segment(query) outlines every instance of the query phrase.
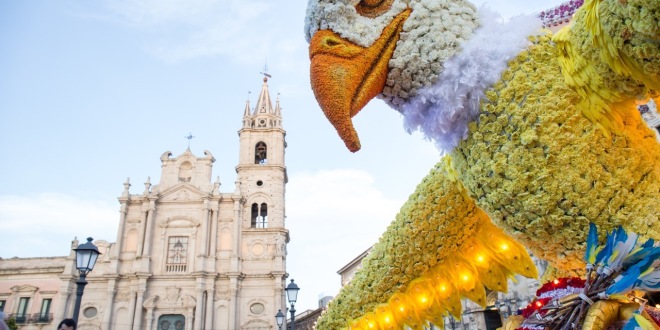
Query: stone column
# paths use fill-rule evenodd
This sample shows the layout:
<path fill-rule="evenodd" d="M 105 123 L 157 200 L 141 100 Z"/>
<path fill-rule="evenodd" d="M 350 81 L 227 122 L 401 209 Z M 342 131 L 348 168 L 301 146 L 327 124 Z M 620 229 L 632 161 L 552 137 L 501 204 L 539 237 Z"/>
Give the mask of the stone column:
<path fill-rule="evenodd" d="M 152 307 L 150 308 L 148 308 L 147 311 L 146 318 L 147 324 L 145 329 L 147 330 L 151 330 L 152 328 L 153 321 L 154 317 L 154 308 Z"/>
<path fill-rule="evenodd" d="M 219 203 L 216 205 L 218 209 L 214 210 L 213 213 L 212 219 L 211 234 L 211 242 L 210 255 L 214 260 L 216 256 L 217 245 L 218 235 L 219 209 Z"/>
<path fill-rule="evenodd" d="M 194 329 L 197 330 L 202 330 L 204 322 L 203 317 L 203 305 L 204 307 L 203 298 L 204 289 L 198 287 L 197 292 L 196 304 L 195 311 L 195 318 L 194 325 L 195 323 Z M 197 284 L 200 285 L 200 283 Z"/>
<path fill-rule="evenodd" d="M 193 321 L 192 323 L 193 317 L 193 310 L 192 308 L 188 308 L 187 310 L 186 317 L 186 324 L 185 326 L 186 330 L 193 330 Z"/>
<path fill-rule="evenodd" d="M 134 320 L 137 313 L 136 310 L 137 310 L 136 303 L 136 294 L 137 293 L 133 292 L 129 295 L 131 296 L 129 304 L 129 306 L 134 307 L 129 311 L 131 311 L 131 315 L 129 319 L 129 320 Z M 133 323 L 130 328 L 133 329 L 134 329 L 135 322 L 133 321 Z"/>
<path fill-rule="evenodd" d="M 112 326 L 111 322 L 114 308 L 114 298 L 116 290 L 116 279 L 109 279 L 107 286 L 107 296 L 106 300 L 105 313 L 103 319 L 103 325 L 102 329 L 111 330 Z"/>
<path fill-rule="evenodd" d="M 229 306 L 229 329 L 238 329 L 239 317 L 239 306 L 237 296 L 238 298 L 238 277 L 230 275 L 230 287 L 229 289 L 230 293 Z"/>
<path fill-rule="evenodd" d="M 112 257 L 119 258 L 123 249 L 123 237 L 125 228 L 125 224 L 127 212 L 127 201 L 122 200 L 120 208 L 120 216 L 119 227 L 116 240 L 115 247 L 115 253 Z"/>
<path fill-rule="evenodd" d="M 236 258 L 240 255 L 239 250 L 241 238 L 240 236 L 242 227 L 241 199 L 234 199 L 234 233 L 233 240 L 232 255 L 232 259 Z M 232 272 L 238 269 L 231 269 Z"/>
<path fill-rule="evenodd" d="M 207 292 L 206 301 L 205 326 L 206 330 L 214 329 L 213 324 L 213 318 L 214 312 L 213 314 L 214 302 L 214 295 L 215 293 L 213 288 L 209 289 L 207 289 L 206 294 Z"/>
<path fill-rule="evenodd" d="M 143 203 L 142 206 L 142 218 L 140 226 L 139 234 L 138 239 L 138 245 L 136 253 L 136 257 L 141 257 L 144 245 L 145 234 L 147 218 L 149 213 L 149 208 L 147 203 Z"/>
<path fill-rule="evenodd" d="M 124 190 L 119 200 L 121 204 L 120 209 L 120 218 L 119 227 L 115 244 L 116 248 L 115 256 L 118 258 L 121 254 L 123 249 L 123 238 L 122 240 L 124 234 L 126 217 L 128 209 L 128 203 L 130 199 L 130 195 L 129 190 L 130 186 L 130 180 L 128 177 L 124 184 Z"/>
<path fill-rule="evenodd" d="M 57 312 L 54 314 L 56 319 L 62 319 L 70 317 L 68 314 L 68 307 L 70 303 L 70 299 L 71 295 L 72 292 L 68 286 L 61 291 L 60 296 L 60 301 L 57 308 Z"/>
<path fill-rule="evenodd" d="M 284 287 L 284 275 L 281 276 L 275 275 L 273 277 L 273 282 L 275 295 L 274 299 L 275 301 L 276 309 L 282 310 L 286 317 L 287 316 L 285 312 L 287 308 Z"/>
<path fill-rule="evenodd" d="M 146 292 L 146 282 L 144 279 L 140 279 L 135 307 L 135 314 L 133 322 L 133 330 L 141 330 L 143 317 L 143 304 L 144 296 Z"/>
<path fill-rule="evenodd" d="M 148 257 L 150 254 L 150 250 L 153 233 L 153 221 L 155 209 L 155 199 L 150 199 L 149 206 L 148 214 L 146 222 L 146 231 L 144 235 L 144 242 L 143 255 Z"/>
<path fill-rule="evenodd" d="M 210 222 L 211 218 L 210 215 L 211 211 L 210 204 L 208 199 L 204 199 L 204 203 L 203 207 L 205 215 L 204 223 L 202 228 L 203 246 L 201 251 L 203 256 L 207 257 L 210 253 L 210 230 L 211 226 Z"/>

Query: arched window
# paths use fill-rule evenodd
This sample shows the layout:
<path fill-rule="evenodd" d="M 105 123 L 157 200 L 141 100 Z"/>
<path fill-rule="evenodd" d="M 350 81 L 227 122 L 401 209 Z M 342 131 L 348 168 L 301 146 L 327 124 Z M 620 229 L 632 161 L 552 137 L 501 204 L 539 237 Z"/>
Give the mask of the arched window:
<path fill-rule="evenodd" d="M 256 203 L 253 203 L 251 209 L 251 228 L 267 228 L 267 224 L 268 220 L 267 215 L 267 204 L 263 202 L 260 206 Z"/>
<path fill-rule="evenodd" d="M 191 181 L 192 171 L 192 165 L 190 162 L 186 161 L 186 162 L 181 163 L 179 167 L 179 182 L 189 182 Z"/>
<path fill-rule="evenodd" d="M 267 163 L 267 145 L 263 142 L 258 142 L 255 147 L 255 164 L 263 164 Z"/>

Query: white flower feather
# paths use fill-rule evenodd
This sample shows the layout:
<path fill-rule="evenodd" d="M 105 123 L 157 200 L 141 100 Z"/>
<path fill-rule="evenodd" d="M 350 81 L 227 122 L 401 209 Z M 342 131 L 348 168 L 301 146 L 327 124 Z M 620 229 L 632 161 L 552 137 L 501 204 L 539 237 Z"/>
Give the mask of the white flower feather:
<path fill-rule="evenodd" d="M 429 140 L 434 141 L 441 153 L 448 153 L 456 147 L 462 139 L 467 138 L 468 124 L 478 118 L 480 111 L 480 103 L 484 95 L 484 91 L 499 80 L 503 71 L 507 68 L 507 62 L 531 44 L 527 37 L 541 32 L 541 20 L 535 16 L 521 16 L 513 18 L 507 22 L 503 22 L 500 16 L 485 8 L 480 8 L 481 25 L 469 39 L 461 45 L 463 50 L 446 61 L 437 81 L 434 85 L 420 89 L 414 98 L 402 105 L 399 110 L 404 116 L 404 126 L 408 132 L 421 130 Z M 441 42 L 452 42 L 443 40 Z"/>

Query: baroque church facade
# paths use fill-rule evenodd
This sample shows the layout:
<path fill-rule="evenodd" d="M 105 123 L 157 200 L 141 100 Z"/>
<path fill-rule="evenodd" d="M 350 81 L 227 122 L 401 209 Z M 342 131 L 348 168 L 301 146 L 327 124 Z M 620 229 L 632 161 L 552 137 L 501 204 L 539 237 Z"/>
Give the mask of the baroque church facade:
<path fill-rule="evenodd" d="M 160 156 L 162 172 L 158 184 L 152 185 L 148 178 L 142 193 L 132 195 L 128 179 L 119 198 L 120 208 L 118 231 L 115 243 L 99 240 L 94 242 L 102 253 L 93 271 L 88 274 L 79 317 L 79 330 L 125 330 L 276 329 L 275 315 L 280 309 L 285 311 L 286 248 L 290 235 L 285 225 L 285 186 L 288 180 L 285 159 L 286 144 L 279 101 L 271 102 L 266 77 L 254 109 L 247 101 L 239 134 L 239 161 L 236 167 L 237 177 L 232 192 L 220 193 L 220 181 L 212 179 L 212 166 L 215 160 L 210 151 L 204 151 L 204 156 L 196 156 L 189 149 L 175 157 L 169 151 Z M 14 317 L 25 330 L 53 327 L 60 320 L 73 315 L 77 276 L 74 253 L 66 257 L 20 258 L 7 259 L 0 262 L 0 303 L 6 314 Z"/>

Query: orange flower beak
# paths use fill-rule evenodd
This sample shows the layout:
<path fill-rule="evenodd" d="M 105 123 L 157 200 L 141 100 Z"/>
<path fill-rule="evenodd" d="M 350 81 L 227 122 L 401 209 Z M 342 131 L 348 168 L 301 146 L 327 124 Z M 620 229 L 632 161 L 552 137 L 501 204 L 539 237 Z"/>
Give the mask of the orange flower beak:
<path fill-rule="evenodd" d="M 354 153 L 360 149 L 360 142 L 351 120 L 369 101 L 382 92 L 387 78 L 389 60 L 392 56 L 404 22 L 409 16 L 412 9 L 406 9 L 394 18 L 390 24 L 386 27 L 380 37 L 369 48 L 362 47 L 343 39 L 333 32 L 328 30 L 317 31 L 311 40 L 309 48 L 311 61 L 310 70 L 312 89 L 319 104 L 327 118 L 335 128 L 349 150 Z"/>

